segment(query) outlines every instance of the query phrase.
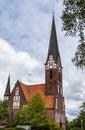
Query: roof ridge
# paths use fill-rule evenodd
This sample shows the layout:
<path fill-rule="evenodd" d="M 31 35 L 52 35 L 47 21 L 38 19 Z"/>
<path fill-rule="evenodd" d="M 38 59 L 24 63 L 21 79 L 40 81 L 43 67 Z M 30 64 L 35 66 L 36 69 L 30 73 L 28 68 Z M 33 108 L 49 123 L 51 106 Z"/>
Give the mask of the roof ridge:
<path fill-rule="evenodd" d="M 37 84 L 39 83 L 33 84 L 28 84 L 28 85 L 21 82 L 20 83 L 20 84 L 28 87 L 29 86 L 40 85 L 45 85 L 45 83 L 43 83 Z"/>

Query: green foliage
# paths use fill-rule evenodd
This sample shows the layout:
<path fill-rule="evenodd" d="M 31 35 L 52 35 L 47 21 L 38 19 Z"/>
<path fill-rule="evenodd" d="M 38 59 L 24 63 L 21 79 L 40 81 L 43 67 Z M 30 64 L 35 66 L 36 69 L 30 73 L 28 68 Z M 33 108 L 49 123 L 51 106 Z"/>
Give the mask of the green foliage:
<path fill-rule="evenodd" d="M 63 3 L 65 7 L 65 8 L 62 15 L 63 25 L 63 29 L 68 32 L 65 34 L 69 35 L 76 36 L 78 32 L 80 34 L 78 34 L 82 40 L 84 40 L 84 32 L 83 31 L 85 27 L 85 0 L 64 0 L 64 3 Z"/>
<path fill-rule="evenodd" d="M 83 102 L 81 106 L 80 107 L 80 108 L 85 109 L 85 102 Z"/>
<path fill-rule="evenodd" d="M 24 128 L 20 128 L 16 127 L 15 130 L 26 130 Z"/>
<path fill-rule="evenodd" d="M 47 118 L 46 115 L 46 111 L 48 110 L 46 110 L 44 101 L 42 100 L 39 94 L 35 94 L 37 95 L 34 95 L 30 102 L 22 108 L 22 110 L 15 115 L 15 119 L 14 119 L 17 124 L 23 124 L 21 125 L 26 124 L 30 124 L 32 126 L 37 127 L 42 126 L 45 122 Z"/>
<path fill-rule="evenodd" d="M 49 120 L 48 122 L 48 126 L 49 130 L 61 130 L 61 128 L 56 124 L 57 123 Z"/>
<path fill-rule="evenodd" d="M 39 130 L 62 130 L 57 125 L 56 123 L 49 120 L 46 115 L 47 113 L 47 109 L 45 108 L 45 104 L 43 100 L 42 99 L 39 94 L 35 94 L 37 95 L 34 95 L 29 103 L 22 108 L 20 112 L 16 113 L 16 114 L 13 121 L 11 121 L 15 124 L 26 125 L 31 125 L 34 129 Z"/>
<path fill-rule="evenodd" d="M 80 107 L 80 111 L 79 116 L 71 121 L 68 121 L 67 119 L 66 124 L 66 130 L 85 130 L 85 103 L 84 101 Z"/>
<path fill-rule="evenodd" d="M 39 94 L 37 94 L 34 96 L 33 97 L 31 101 L 28 106 L 29 113 L 30 117 L 28 118 L 32 120 L 29 121 L 30 125 L 35 126 L 37 126 L 38 127 L 43 125 L 43 122 L 44 124 L 47 118 L 45 115 L 46 115 L 46 110 L 44 101 L 42 100 Z"/>
<path fill-rule="evenodd" d="M 78 45 L 77 50 L 75 54 L 75 56 L 72 60 L 72 61 L 75 65 L 76 67 L 80 67 L 82 70 L 85 66 L 85 43 L 82 43 Z"/>
<path fill-rule="evenodd" d="M 85 128 L 85 103 L 84 101 L 80 107 L 80 112 L 78 117 L 81 123 L 81 128 L 82 126 L 84 130 Z"/>
<path fill-rule="evenodd" d="M 63 13 L 61 19 L 62 17 L 63 25 L 63 31 L 64 29 L 66 31 L 66 35 L 76 36 L 80 37 L 79 44 L 79 45 L 75 54 L 75 56 L 72 60 L 75 65 L 76 66 L 80 68 L 84 69 L 85 65 L 85 0 L 64 0 L 64 2 L 63 2 L 65 9 L 64 7 Z"/>
<path fill-rule="evenodd" d="M 5 130 L 15 130 L 15 128 L 14 128 L 8 127 L 10 128 L 5 128 Z"/>
<path fill-rule="evenodd" d="M 0 128 L 0 130 L 26 130 L 23 128 L 16 128 L 18 127 L 14 128 L 8 127 L 10 128 Z"/>
<path fill-rule="evenodd" d="M 66 127 L 67 125 L 66 130 L 81 130 L 81 121 L 77 118 L 75 119 L 71 120 L 73 121 L 68 121 L 66 125 Z"/>
<path fill-rule="evenodd" d="M 8 111 L 8 102 L 6 101 L 0 101 L 0 124 L 7 123 L 8 123 L 8 116 L 9 112 Z"/>
<path fill-rule="evenodd" d="M 48 119 L 47 119 L 45 123 L 41 126 L 37 127 L 34 127 L 35 130 L 61 130 L 61 129 L 57 124 L 57 123 L 52 121 Z"/>

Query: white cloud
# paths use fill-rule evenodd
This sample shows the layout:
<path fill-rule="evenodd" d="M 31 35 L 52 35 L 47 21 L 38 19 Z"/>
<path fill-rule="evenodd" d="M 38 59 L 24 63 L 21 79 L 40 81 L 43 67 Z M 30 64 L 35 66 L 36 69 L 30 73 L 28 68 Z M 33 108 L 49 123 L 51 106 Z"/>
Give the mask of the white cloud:
<path fill-rule="evenodd" d="M 64 79 L 63 83 L 64 91 L 65 100 L 66 108 L 66 114 L 68 118 L 69 119 L 71 120 L 76 117 L 79 113 L 79 107 L 85 99 L 85 90 L 84 79 L 85 75 L 83 72 L 83 75 L 81 71 L 81 73 L 77 70 L 72 67 L 69 67 L 72 69 L 69 71 L 64 72 Z M 67 73 L 67 77 L 66 75 Z"/>
<path fill-rule="evenodd" d="M 4 80 L 5 82 L 9 73 L 11 74 L 13 79 L 12 78 L 13 82 L 17 82 L 14 80 L 18 79 L 22 79 L 26 77 L 27 75 L 25 74 L 29 74 L 32 70 L 32 72 L 36 70 L 37 69 L 41 66 L 41 63 L 38 61 L 34 59 L 29 54 L 25 52 L 17 52 L 12 48 L 13 47 L 9 45 L 9 43 L 1 38 L 0 39 L 0 91 L 1 93 L 0 98 L 2 97 L 4 90 L 6 86 L 6 82 L 3 83 Z M 27 80 L 27 79 L 28 78 L 24 79 Z"/>

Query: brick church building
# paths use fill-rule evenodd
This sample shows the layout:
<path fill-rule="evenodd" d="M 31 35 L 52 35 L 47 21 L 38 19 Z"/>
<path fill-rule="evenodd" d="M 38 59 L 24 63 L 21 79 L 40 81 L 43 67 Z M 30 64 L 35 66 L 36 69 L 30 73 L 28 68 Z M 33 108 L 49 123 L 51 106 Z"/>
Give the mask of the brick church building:
<path fill-rule="evenodd" d="M 27 85 L 23 83 L 18 80 L 15 84 L 15 85 L 12 91 L 10 93 L 10 77 L 9 75 L 8 80 L 4 96 L 5 101 L 6 100 L 8 100 L 9 104 L 9 106 L 10 116 L 12 117 L 16 111 L 18 111 L 31 100 L 32 96 L 36 94 L 37 93 L 39 93 L 42 98 L 45 102 L 46 107 L 48 110 L 47 114 L 50 119 L 57 122 L 57 124 L 63 129 L 61 130 L 66 130 L 65 121 L 65 106 L 63 93 L 62 80 L 62 67 L 60 54 L 59 52 L 57 39 L 55 23 L 54 16 L 53 17 L 52 22 L 51 33 L 50 37 L 48 53 L 45 65 L 45 83 L 43 84 L 41 84 Z"/>

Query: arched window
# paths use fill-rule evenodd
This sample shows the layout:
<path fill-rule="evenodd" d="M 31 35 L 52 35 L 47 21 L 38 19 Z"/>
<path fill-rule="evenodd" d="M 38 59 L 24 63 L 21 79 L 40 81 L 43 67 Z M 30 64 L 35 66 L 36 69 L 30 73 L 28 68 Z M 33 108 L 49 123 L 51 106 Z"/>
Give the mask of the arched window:
<path fill-rule="evenodd" d="M 53 77 L 53 73 L 51 69 L 50 71 L 50 79 L 54 78 Z"/>

